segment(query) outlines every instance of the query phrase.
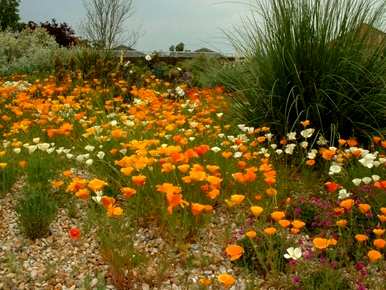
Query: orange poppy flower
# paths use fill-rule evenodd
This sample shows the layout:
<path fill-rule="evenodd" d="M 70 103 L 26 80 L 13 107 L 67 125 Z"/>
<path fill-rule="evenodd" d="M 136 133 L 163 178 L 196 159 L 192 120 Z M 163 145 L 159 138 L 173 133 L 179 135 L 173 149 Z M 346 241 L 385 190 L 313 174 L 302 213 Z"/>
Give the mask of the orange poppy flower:
<path fill-rule="evenodd" d="M 290 221 L 285 219 L 282 219 L 278 221 L 279 225 L 284 228 L 286 228 L 291 225 L 291 222 Z"/>
<path fill-rule="evenodd" d="M 354 203 L 354 200 L 352 199 L 348 199 L 341 201 L 339 205 L 341 206 L 339 207 L 345 208 L 343 209 L 349 210 L 353 207 Z"/>
<path fill-rule="evenodd" d="M 256 237 L 257 235 L 257 233 L 255 231 L 251 230 L 249 232 L 248 230 L 245 234 L 248 238 L 252 239 Z"/>
<path fill-rule="evenodd" d="M 371 263 L 372 262 L 376 262 L 381 259 L 383 255 L 378 251 L 376 250 L 370 250 L 367 255 Z"/>
<path fill-rule="evenodd" d="M 258 206 L 252 206 L 251 205 L 250 210 L 255 217 L 259 217 L 260 216 L 264 209 L 262 207 Z"/>
<path fill-rule="evenodd" d="M 267 233 L 265 234 L 272 236 L 270 235 L 274 235 L 277 231 L 276 228 L 272 227 L 269 227 L 264 229 L 264 233 Z"/>
<path fill-rule="evenodd" d="M 303 221 L 299 220 L 295 220 L 292 222 L 292 226 L 297 229 L 302 229 L 305 225 L 305 223 Z"/>
<path fill-rule="evenodd" d="M 284 218 L 285 217 L 285 213 L 282 211 L 275 211 L 271 213 L 271 218 L 277 222 L 278 221 Z"/>
<path fill-rule="evenodd" d="M 366 214 L 371 208 L 372 207 L 368 204 L 358 204 L 359 211 L 364 214 Z"/>
<path fill-rule="evenodd" d="M 205 209 L 206 208 L 205 205 L 204 205 L 197 203 L 192 203 L 191 206 L 191 210 L 193 215 L 196 216 L 202 213 Z"/>
<path fill-rule="evenodd" d="M 225 251 L 227 255 L 230 259 L 232 261 L 239 259 L 242 255 L 243 255 L 244 251 L 243 247 L 236 245 L 230 245 L 226 247 Z"/>
<path fill-rule="evenodd" d="M 190 165 L 188 164 L 184 164 L 180 165 L 177 167 L 180 172 L 183 173 L 187 173 L 189 171 L 190 167 Z"/>
<path fill-rule="evenodd" d="M 111 205 L 107 207 L 107 215 L 110 217 L 118 217 L 122 215 L 123 213 L 123 209 L 119 207 L 115 207 L 114 205 Z"/>
<path fill-rule="evenodd" d="M 142 175 L 136 175 L 138 176 L 134 176 L 132 177 L 132 181 L 135 185 L 139 186 L 143 186 L 145 184 L 146 180 L 146 176 Z"/>
<path fill-rule="evenodd" d="M 25 169 L 27 167 L 28 163 L 28 162 L 24 160 L 20 160 L 18 164 L 20 168 Z"/>
<path fill-rule="evenodd" d="M 340 187 L 340 185 L 334 182 L 326 182 L 325 185 L 326 190 L 331 193 L 336 192 Z"/>
<path fill-rule="evenodd" d="M 314 247 L 320 250 L 322 250 L 326 249 L 329 245 L 329 240 L 324 238 L 320 238 L 318 237 L 313 239 L 313 243 Z"/>
<path fill-rule="evenodd" d="M 119 139 L 123 137 L 124 135 L 124 134 L 123 130 L 119 129 L 115 129 L 111 131 L 111 136 L 115 139 Z"/>
<path fill-rule="evenodd" d="M 226 151 L 227 152 L 223 152 L 222 155 L 225 159 L 227 159 L 231 157 L 233 155 L 232 152 Z"/>
<path fill-rule="evenodd" d="M 317 162 L 313 159 L 310 159 L 306 161 L 306 165 L 310 166 L 314 166 L 316 163 Z"/>
<path fill-rule="evenodd" d="M 216 199 L 220 194 L 220 190 L 216 189 L 214 189 L 210 190 L 207 194 L 207 196 L 211 199 Z"/>
<path fill-rule="evenodd" d="M 206 287 L 211 285 L 212 283 L 212 281 L 208 278 L 207 278 L 203 277 L 205 278 L 200 278 L 199 280 L 199 284 L 203 286 L 207 286 Z"/>
<path fill-rule="evenodd" d="M 338 220 L 336 223 L 337 226 L 343 228 L 348 224 L 346 223 L 348 223 L 346 219 L 340 219 L 342 220 Z"/>
<path fill-rule="evenodd" d="M 373 241 L 373 245 L 378 249 L 382 249 L 385 248 L 386 244 L 386 241 L 383 239 L 376 239 Z"/>
<path fill-rule="evenodd" d="M 385 231 L 384 229 L 373 229 L 373 233 L 377 236 L 378 236 L 378 237 L 383 235 Z"/>
<path fill-rule="evenodd" d="M 271 188 L 266 189 L 266 194 L 271 197 L 276 196 L 277 194 L 277 190 L 275 188 L 269 187 Z"/>
<path fill-rule="evenodd" d="M 79 189 L 75 194 L 75 196 L 81 199 L 85 200 L 89 198 L 90 194 L 89 190 L 85 188 L 81 189 Z"/>
<path fill-rule="evenodd" d="M 108 184 L 104 181 L 99 179 L 94 179 L 92 180 L 88 183 L 88 187 L 95 192 L 100 191 Z"/>
<path fill-rule="evenodd" d="M 124 187 L 120 189 L 120 191 L 123 195 L 124 197 L 129 198 L 135 195 L 136 194 L 136 190 L 132 188 L 128 187 Z"/>
<path fill-rule="evenodd" d="M 69 235 L 72 240 L 78 240 L 80 237 L 81 233 L 80 229 L 76 227 L 72 227 L 69 231 Z"/>
<path fill-rule="evenodd" d="M 363 234 L 357 234 L 356 236 L 355 234 L 355 239 L 359 242 L 363 242 L 368 240 L 368 236 Z"/>
<path fill-rule="evenodd" d="M 166 198 L 168 203 L 168 207 L 167 209 L 169 214 L 172 214 L 174 208 L 178 206 L 182 206 L 183 207 L 189 204 L 183 198 L 182 194 L 178 193 L 171 192 L 167 192 L 166 194 Z"/>
<path fill-rule="evenodd" d="M 223 286 L 227 287 L 227 288 L 232 286 L 235 282 L 236 281 L 234 277 L 232 275 L 225 273 L 223 274 L 219 274 L 217 278 L 220 283 L 224 285 Z"/>

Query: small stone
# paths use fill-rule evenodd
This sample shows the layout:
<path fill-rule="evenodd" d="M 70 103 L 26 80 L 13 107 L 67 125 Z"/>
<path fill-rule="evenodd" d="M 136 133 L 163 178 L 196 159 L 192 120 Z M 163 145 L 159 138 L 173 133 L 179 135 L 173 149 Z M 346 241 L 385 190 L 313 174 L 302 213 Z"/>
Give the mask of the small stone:
<path fill-rule="evenodd" d="M 91 287 L 93 287 L 97 285 L 98 281 L 98 279 L 97 278 L 93 278 L 90 284 Z"/>

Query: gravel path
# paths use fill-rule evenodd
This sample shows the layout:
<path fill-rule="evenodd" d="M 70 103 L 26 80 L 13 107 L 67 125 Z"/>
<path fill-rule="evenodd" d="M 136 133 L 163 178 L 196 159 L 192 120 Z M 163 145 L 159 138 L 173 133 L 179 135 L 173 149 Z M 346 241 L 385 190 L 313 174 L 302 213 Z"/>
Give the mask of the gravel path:
<path fill-rule="evenodd" d="M 0 289 L 85 289 L 101 287 L 109 289 L 115 288 L 104 283 L 107 271 L 107 267 L 99 256 L 98 247 L 92 232 L 85 235 L 78 241 L 72 241 L 69 237 L 68 232 L 71 227 L 79 224 L 79 220 L 70 219 L 65 209 L 60 209 L 57 217 L 50 227 L 51 236 L 33 241 L 27 239 L 21 235 L 17 222 L 15 207 L 23 181 L 18 181 L 10 193 L 0 200 L 0 214 L 1 218 L 0 229 Z"/>

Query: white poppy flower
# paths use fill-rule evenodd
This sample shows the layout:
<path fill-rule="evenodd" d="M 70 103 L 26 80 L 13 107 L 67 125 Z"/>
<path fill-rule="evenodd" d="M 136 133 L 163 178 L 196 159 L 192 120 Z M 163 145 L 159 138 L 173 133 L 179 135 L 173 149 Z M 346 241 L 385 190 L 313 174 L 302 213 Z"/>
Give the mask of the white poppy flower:
<path fill-rule="evenodd" d="M 298 248 L 291 247 L 287 249 L 287 253 L 285 255 L 284 253 L 284 258 L 289 259 L 297 260 L 301 258 L 302 257 L 302 253 L 301 248 L 298 247 Z"/>
<path fill-rule="evenodd" d="M 99 191 L 97 191 L 96 194 L 97 195 L 92 197 L 92 198 L 96 203 L 100 204 L 101 203 L 102 195 L 103 197 L 103 192 Z"/>
<path fill-rule="evenodd" d="M 315 129 L 311 128 L 307 128 L 309 129 L 302 130 L 300 134 L 306 139 L 311 137 L 315 131 Z"/>
<path fill-rule="evenodd" d="M 360 178 L 356 178 L 352 180 L 352 182 L 355 186 L 359 186 L 361 184 L 362 180 Z"/>
<path fill-rule="evenodd" d="M 235 152 L 233 156 L 235 158 L 239 158 L 243 155 L 242 152 Z"/>
<path fill-rule="evenodd" d="M 332 175 L 337 174 L 341 172 L 342 168 L 341 166 L 337 164 L 333 164 L 332 166 L 331 164 L 329 171 L 329 175 Z"/>
<path fill-rule="evenodd" d="M 374 166 L 374 162 L 376 159 L 376 154 L 373 154 L 369 153 L 365 155 L 359 161 L 364 167 L 371 168 Z"/>
<path fill-rule="evenodd" d="M 136 123 L 131 120 L 127 120 L 125 123 L 125 125 L 129 127 L 133 127 L 135 124 Z"/>
<path fill-rule="evenodd" d="M 33 140 L 33 143 L 38 144 L 40 142 L 40 138 L 38 136 L 37 138 L 33 138 L 32 142 Z"/>
<path fill-rule="evenodd" d="M 17 154 L 19 154 L 21 151 L 21 149 L 19 148 L 14 148 L 13 151 Z"/>
<path fill-rule="evenodd" d="M 77 160 L 75 161 L 82 162 L 83 162 L 85 158 L 84 155 L 78 155 L 75 159 Z"/>
<path fill-rule="evenodd" d="M 378 175 L 372 175 L 371 178 L 372 178 L 374 182 L 376 182 L 380 180 L 380 176 Z"/>
<path fill-rule="evenodd" d="M 50 154 L 56 150 L 54 149 L 56 148 L 52 147 L 50 148 L 46 151 L 48 154 Z"/>
<path fill-rule="evenodd" d="M 308 147 L 308 142 L 306 141 L 304 141 L 300 143 L 300 146 L 305 149 Z"/>
<path fill-rule="evenodd" d="M 67 153 L 66 156 L 67 159 L 71 159 L 75 156 L 73 154 Z"/>
<path fill-rule="evenodd" d="M 315 159 L 317 155 L 318 151 L 316 149 L 312 149 L 307 155 L 308 159 Z"/>
<path fill-rule="evenodd" d="M 215 146 L 211 148 L 211 152 L 212 151 L 216 153 L 221 151 L 221 148 L 220 148 L 216 146 Z"/>
<path fill-rule="evenodd" d="M 106 154 L 102 151 L 100 151 L 97 153 L 97 156 L 99 159 L 103 159 L 105 155 Z"/>
<path fill-rule="evenodd" d="M 87 164 L 85 165 L 91 166 L 93 163 L 93 159 L 89 159 L 88 160 L 87 159 L 85 163 Z"/>
<path fill-rule="evenodd" d="M 291 132 L 287 134 L 288 140 L 292 141 L 290 140 L 296 140 L 296 132 Z"/>
<path fill-rule="evenodd" d="M 370 184 L 372 181 L 373 180 L 369 177 L 366 177 L 362 178 L 363 183 L 366 184 Z"/>
<path fill-rule="evenodd" d="M 296 144 L 290 143 L 292 144 L 287 144 L 285 148 L 285 153 L 291 155 L 292 155 L 296 146 Z"/>
<path fill-rule="evenodd" d="M 38 149 L 42 151 L 47 151 L 49 149 L 50 145 L 49 143 L 41 143 L 37 145 Z"/>
<path fill-rule="evenodd" d="M 276 149 L 275 151 L 277 155 L 281 155 L 283 152 L 283 150 L 281 149 Z"/>
<path fill-rule="evenodd" d="M 88 145 L 86 147 L 85 145 L 85 150 L 89 152 L 90 152 L 94 151 L 95 147 L 96 146 Z"/>
<path fill-rule="evenodd" d="M 318 145 L 326 145 L 328 141 L 324 136 L 320 135 L 317 142 Z"/>
<path fill-rule="evenodd" d="M 340 189 L 342 190 L 339 190 L 338 194 L 338 198 L 340 199 L 344 199 L 350 197 L 351 195 L 352 194 L 345 189 Z"/>
<path fill-rule="evenodd" d="M 152 59 L 151 55 L 147 54 L 145 57 L 146 62 L 147 61 L 151 61 Z"/>
<path fill-rule="evenodd" d="M 37 145 L 30 145 L 29 147 L 28 145 L 28 150 L 29 154 L 31 154 L 36 151 L 37 147 Z"/>

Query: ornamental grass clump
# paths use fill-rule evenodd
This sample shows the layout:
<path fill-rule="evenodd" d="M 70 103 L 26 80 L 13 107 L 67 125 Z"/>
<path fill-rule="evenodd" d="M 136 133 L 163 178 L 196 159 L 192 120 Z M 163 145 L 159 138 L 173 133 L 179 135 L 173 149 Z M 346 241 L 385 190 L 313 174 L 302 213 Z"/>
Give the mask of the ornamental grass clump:
<path fill-rule="evenodd" d="M 243 22 L 243 26 L 228 34 L 234 46 L 244 57 L 244 61 L 237 65 L 237 75 L 227 70 L 215 75 L 227 89 L 234 92 L 234 106 L 236 114 L 244 123 L 257 126 L 265 124 L 283 134 L 287 134 L 298 120 L 308 119 L 327 136 L 338 132 L 344 136 L 358 135 L 365 136 L 376 131 L 385 133 L 386 115 L 386 60 L 385 56 L 386 36 L 381 30 L 385 31 L 385 2 L 369 0 L 260 0 L 251 8 L 254 15 Z"/>
<path fill-rule="evenodd" d="M 49 233 L 49 227 L 56 215 L 57 211 L 57 207 L 56 203 L 49 195 L 49 194 L 43 191 L 30 189 L 25 193 L 25 197 L 20 200 L 19 201 L 16 209 L 18 217 L 18 221 L 21 229 L 24 234 L 29 238 L 33 240 L 47 236 Z"/>

